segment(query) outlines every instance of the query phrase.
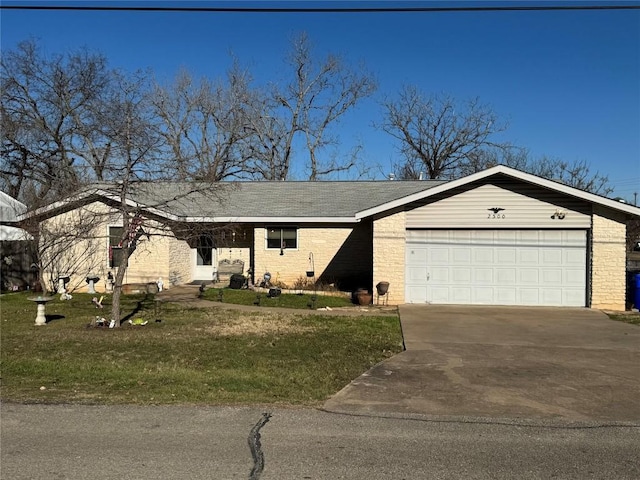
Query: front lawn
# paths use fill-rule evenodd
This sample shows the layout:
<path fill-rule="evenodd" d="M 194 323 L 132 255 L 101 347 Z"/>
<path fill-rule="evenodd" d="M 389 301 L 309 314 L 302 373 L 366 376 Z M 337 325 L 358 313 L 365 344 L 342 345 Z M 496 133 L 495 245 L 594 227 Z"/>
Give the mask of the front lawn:
<path fill-rule="evenodd" d="M 34 326 L 36 306 L 25 293 L 0 296 L 2 401 L 42 402 L 156 404 L 230 404 L 271 403 L 313 405 L 323 401 L 371 366 L 401 350 L 402 341 L 397 317 L 366 316 L 332 317 L 313 315 L 273 314 L 267 310 L 249 313 L 214 308 L 195 308 L 175 303 L 164 304 L 159 314 L 154 310 L 153 296 L 124 296 L 124 313 L 149 322 L 144 326 L 132 326 L 127 323 L 117 329 L 87 327 L 96 314 L 108 317 L 108 298 L 104 299 L 105 309 L 100 310 L 91 305 L 91 295 L 77 293 L 71 301 L 62 302 L 57 297 L 47 305 L 48 325 Z"/>
<path fill-rule="evenodd" d="M 635 325 L 640 325 L 640 313 L 632 313 L 629 312 L 621 314 L 608 314 L 609 318 L 617 321 L 621 321 L 627 323 Z"/>
<path fill-rule="evenodd" d="M 327 307 L 334 308 L 340 307 L 353 306 L 353 304 L 349 298 L 343 295 L 337 296 L 317 294 L 306 292 L 299 294 L 283 293 L 277 296 L 271 297 L 265 292 L 257 292 L 252 290 L 224 288 L 223 289 L 213 288 L 205 290 L 203 298 L 215 301 L 222 299 L 223 302 L 246 305 L 254 305 L 300 309 L 319 308 L 323 308 Z"/>

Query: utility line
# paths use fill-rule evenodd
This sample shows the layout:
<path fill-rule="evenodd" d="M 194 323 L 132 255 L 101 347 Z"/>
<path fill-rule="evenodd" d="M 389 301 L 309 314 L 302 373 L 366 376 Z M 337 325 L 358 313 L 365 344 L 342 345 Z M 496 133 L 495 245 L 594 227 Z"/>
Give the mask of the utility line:
<path fill-rule="evenodd" d="M 234 2 L 227 6 L 164 6 L 142 5 L 64 5 L 48 3 L 39 5 L 16 4 L 12 5 L 0 4 L 0 10 L 38 10 L 61 11 L 138 11 L 161 12 L 224 12 L 247 13 L 381 13 L 426 12 L 480 12 L 503 11 L 556 11 L 601 10 L 633 10 L 640 9 L 640 3 L 636 2 L 629 3 L 621 2 L 616 4 L 604 3 L 597 5 L 587 3 L 581 4 L 555 5 L 515 5 L 473 6 L 398 6 L 389 1 L 390 6 L 373 6 L 341 7 L 337 6 L 315 7 L 293 6 L 286 7 L 264 6 L 242 6 L 240 2 Z M 295 2 L 299 5 L 305 2 Z"/>

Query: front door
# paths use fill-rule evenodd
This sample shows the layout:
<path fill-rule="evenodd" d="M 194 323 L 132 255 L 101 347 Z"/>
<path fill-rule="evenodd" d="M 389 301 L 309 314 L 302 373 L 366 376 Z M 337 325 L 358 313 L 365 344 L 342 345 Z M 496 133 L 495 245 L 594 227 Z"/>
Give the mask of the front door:
<path fill-rule="evenodd" d="M 196 247 L 191 249 L 193 281 L 212 281 L 217 271 L 217 258 L 216 251 L 212 237 L 205 235 L 201 235 L 198 239 Z"/>

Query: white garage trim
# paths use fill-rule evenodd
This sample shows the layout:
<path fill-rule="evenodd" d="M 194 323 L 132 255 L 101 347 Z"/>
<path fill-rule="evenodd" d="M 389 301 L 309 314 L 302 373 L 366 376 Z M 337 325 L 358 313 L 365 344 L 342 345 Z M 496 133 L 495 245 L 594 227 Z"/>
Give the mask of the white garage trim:
<path fill-rule="evenodd" d="M 587 277 L 587 230 L 407 230 L 405 251 L 406 259 L 406 302 L 412 303 L 565 306 L 586 307 Z"/>

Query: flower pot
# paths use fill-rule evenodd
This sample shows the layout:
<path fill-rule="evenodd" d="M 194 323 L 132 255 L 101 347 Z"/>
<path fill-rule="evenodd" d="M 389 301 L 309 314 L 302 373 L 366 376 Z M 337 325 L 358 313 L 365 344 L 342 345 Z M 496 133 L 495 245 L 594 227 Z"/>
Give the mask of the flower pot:
<path fill-rule="evenodd" d="M 310 278 L 314 277 L 315 273 L 314 271 L 306 271 L 306 276 Z"/>
<path fill-rule="evenodd" d="M 374 296 L 366 291 L 360 291 L 356 293 L 356 298 L 358 302 L 359 305 L 369 305 L 371 304 Z"/>
<path fill-rule="evenodd" d="M 376 286 L 377 292 L 379 296 L 383 296 L 384 294 L 385 296 L 388 291 L 390 283 L 385 281 L 380 281 Z"/>

